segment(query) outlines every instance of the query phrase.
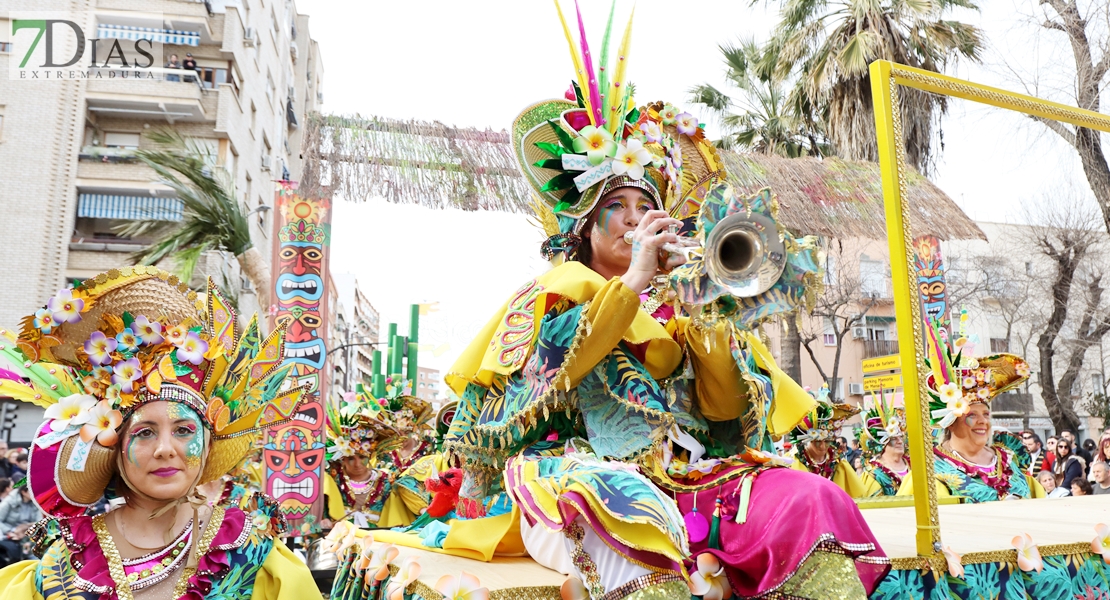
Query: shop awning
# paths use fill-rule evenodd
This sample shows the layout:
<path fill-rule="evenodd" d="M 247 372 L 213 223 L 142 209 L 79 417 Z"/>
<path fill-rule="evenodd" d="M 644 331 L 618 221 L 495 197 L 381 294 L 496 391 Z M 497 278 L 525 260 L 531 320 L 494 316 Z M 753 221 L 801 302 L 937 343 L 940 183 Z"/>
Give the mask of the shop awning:
<path fill-rule="evenodd" d="M 179 199 L 173 198 L 95 194 L 79 194 L 77 217 L 123 220 L 147 220 L 178 221 L 182 219 L 183 204 Z"/>
<path fill-rule="evenodd" d="M 199 46 L 200 40 L 200 33 L 194 32 L 110 24 L 100 24 L 97 30 L 99 38 L 103 38 L 134 40 L 144 39 L 163 44 L 191 46 Z"/>

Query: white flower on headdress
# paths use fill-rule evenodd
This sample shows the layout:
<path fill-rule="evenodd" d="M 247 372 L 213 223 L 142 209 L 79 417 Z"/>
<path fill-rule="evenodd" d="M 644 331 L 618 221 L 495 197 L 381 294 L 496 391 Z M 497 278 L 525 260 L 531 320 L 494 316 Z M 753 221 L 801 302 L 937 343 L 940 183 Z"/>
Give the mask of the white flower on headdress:
<path fill-rule="evenodd" d="M 45 412 L 46 419 L 51 420 L 51 430 L 56 431 L 61 431 L 65 429 L 71 424 L 82 424 L 88 421 L 90 415 L 90 409 L 97 404 L 97 399 L 91 395 L 75 394 L 61 398 L 57 403 L 48 407 Z"/>
<path fill-rule="evenodd" d="M 591 165 L 597 165 L 603 162 L 605 158 L 612 156 L 617 150 L 617 144 L 609 131 L 592 126 L 585 127 L 579 132 L 579 136 L 572 141 L 575 152 L 586 153 Z"/>
<path fill-rule="evenodd" d="M 963 387 L 969 389 L 973 388 L 978 384 L 973 376 L 965 376 L 962 381 L 963 383 Z"/>
<path fill-rule="evenodd" d="M 885 431 L 888 437 L 889 438 L 893 438 L 902 436 L 902 430 L 900 425 L 897 420 L 893 420 L 886 425 Z"/>
<path fill-rule="evenodd" d="M 76 323 L 81 321 L 80 313 L 84 308 L 84 301 L 81 299 L 75 299 L 72 295 L 72 290 L 68 289 L 58 290 L 55 296 L 48 300 L 47 307 L 52 313 L 53 320 L 58 323 Z"/>
<path fill-rule="evenodd" d="M 678 109 L 669 104 L 666 104 L 660 114 L 663 125 L 673 125 L 678 114 Z"/>
<path fill-rule="evenodd" d="M 698 128 L 698 120 L 693 115 L 684 112 L 676 116 L 675 121 L 677 131 L 682 134 L 690 136 L 695 134 Z"/>
<path fill-rule="evenodd" d="M 143 344 L 150 345 L 161 343 L 163 340 L 161 323 L 154 321 L 150 321 L 145 315 L 139 315 L 133 322 L 132 327 L 137 337 L 141 340 Z"/>
<path fill-rule="evenodd" d="M 939 391 L 940 399 L 947 404 L 949 404 L 955 399 L 960 397 L 960 388 L 954 383 L 947 383 L 940 386 Z"/>
<path fill-rule="evenodd" d="M 638 139 L 632 138 L 625 143 L 619 146 L 613 159 L 612 170 L 614 175 L 626 175 L 634 180 L 641 180 L 645 172 L 644 166 L 650 163 L 652 159 L 651 154 Z"/>
<path fill-rule="evenodd" d="M 645 139 L 649 142 L 658 142 L 662 136 L 661 130 L 658 124 L 650 120 L 640 124 L 640 130 L 643 134 Z"/>
<path fill-rule="evenodd" d="M 348 439 L 344 438 L 338 438 L 334 440 L 332 447 L 332 451 L 335 457 L 340 458 L 354 455 L 354 448 Z"/>

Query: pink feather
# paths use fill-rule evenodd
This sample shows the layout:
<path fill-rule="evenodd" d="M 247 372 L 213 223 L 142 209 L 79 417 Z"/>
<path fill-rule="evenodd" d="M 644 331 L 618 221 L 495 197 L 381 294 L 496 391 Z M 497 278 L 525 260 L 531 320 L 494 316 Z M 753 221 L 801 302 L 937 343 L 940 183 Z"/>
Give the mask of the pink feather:
<path fill-rule="evenodd" d="M 583 59 L 588 81 L 588 91 L 590 99 L 590 106 L 593 113 L 594 126 L 601 127 L 605 122 L 602 113 L 602 101 L 598 83 L 595 73 L 592 59 L 588 45 L 583 21 L 577 0 L 575 0 L 576 10 L 580 32 L 580 41 L 582 48 Z"/>

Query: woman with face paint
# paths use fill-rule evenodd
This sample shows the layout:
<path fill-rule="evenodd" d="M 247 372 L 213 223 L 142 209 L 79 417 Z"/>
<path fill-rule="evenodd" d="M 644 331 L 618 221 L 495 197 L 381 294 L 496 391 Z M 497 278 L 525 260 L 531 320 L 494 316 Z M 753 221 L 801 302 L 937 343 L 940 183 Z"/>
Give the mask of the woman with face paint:
<path fill-rule="evenodd" d="M 906 428 L 904 410 L 890 405 L 884 396 L 871 398 L 871 406 L 863 415 L 864 426 L 858 433 L 859 444 L 864 453 L 865 461 L 864 472 L 861 479 L 872 495 L 895 496 L 910 468 L 909 457 L 906 452 L 905 435 Z"/>
<path fill-rule="evenodd" d="M 275 503 L 260 495 L 244 503 L 248 510 L 221 505 L 200 492 L 245 461 L 263 427 L 279 422 L 298 404 L 302 389 L 281 390 L 288 368 L 280 366 L 284 328 L 260 339 L 256 321 L 239 332 L 235 313 L 210 282 L 208 295 L 199 295 L 170 275 L 152 267 L 134 267 L 100 275 L 75 288 L 60 291 L 17 332 L 0 331 L 0 351 L 8 363 L 21 366 L 17 377 L 0 378 L 0 394 L 46 407 L 46 418 L 32 443 L 26 484 L 36 504 L 51 518 L 31 531 L 41 560 L 18 563 L 0 571 L 0 587 L 9 597 L 106 599 L 299 598 L 318 594 L 309 570 L 277 538 L 286 525 Z M 106 496 L 123 498 L 123 504 L 111 512 L 90 517 L 85 511 Z"/>
<path fill-rule="evenodd" d="M 941 496 L 961 496 L 964 502 L 976 503 L 1025 498 L 1043 498 L 1045 491 L 1036 480 L 1026 474 L 1020 466 L 1029 462 L 1027 450 L 1018 442 L 1008 444 L 993 432 L 990 405 L 994 397 L 1019 385 L 1029 377 L 1029 366 L 1021 357 L 1005 353 L 975 358 L 956 352 L 938 332 L 935 324 L 930 341 L 930 363 L 932 369 L 927 379 L 931 396 L 930 413 L 935 427 L 944 431 L 940 443 L 934 447 L 937 493 Z M 905 476 L 897 495 L 912 495 L 912 476 Z"/>
<path fill-rule="evenodd" d="M 661 598 L 759 597 L 774 592 L 790 597 L 865 598 L 883 575 L 882 554 L 851 498 L 831 482 L 786 468 L 786 462 L 773 455 L 773 442 L 791 430 L 812 408 L 815 400 L 778 368 L 756 329 L 761 319 L 805 297 L 805 281 L 820 279 L 800 261 L 814 246 L 789 235 L 774 222 L 770 192 L 742 199 L 725 182 L 720 159 L 693 117 L 667 104 L 614 106 L 596 113 L 573 101 L 545 101 L 527 108 L 512 125 L 512 144 L 521 170 L 534 191 L 537 216 L 548 236 L 540 250 L 556 267 L 520 287 L 474 339 L 445 377 L 460 402 L 443 444 L 451 458 L 465 473 L 447 540 L 469 553 L 491 556 L 499 548 L 525 548 L 536 562 L 571 575 L 564 597 Z M 739 213 L 766 215 L 777 239 L 787 239 L 785 254 L 767 258 L 791 264 L 798 287 L 777 305 L 766 296 L 702 302 L 703 311 L 680 308 L 669 277 L 700 276 L 701 251 L 693 251 L 689 268 L 683 251 L 695 220 L 704 235 L 706 215 L 727 206 Z M 806 590 L 801 573 L 825 573 L 830 584 L 816 594 Z M 596 115 L 610 114 L 608 126 Z"/>

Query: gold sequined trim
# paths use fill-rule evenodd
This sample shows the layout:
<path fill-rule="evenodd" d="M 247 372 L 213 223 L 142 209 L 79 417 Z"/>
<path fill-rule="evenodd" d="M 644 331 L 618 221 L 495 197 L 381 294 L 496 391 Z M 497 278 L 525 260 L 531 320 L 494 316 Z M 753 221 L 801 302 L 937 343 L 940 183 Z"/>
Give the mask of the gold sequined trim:
<path fill-rule="evenodd" d="M 92 518 L 92 527 L 97 536 L 102 551 L 107 561 L 110 576 L 116 584 L 116 593 L 118 600 L 134 600 L 133 592 L 127 579 L 121 557 L 107 528 L 106 521 L 107 514 L 101 514 Z"/>
<path fill-rule="evenodd" d="M 490 591 L 490 600 L 562 600 L 561 588 L 552 586 L 544 586 L 542 587 L 529 587 L 507 588 L 494 591 Z"/>
<path fill-rule="evenodd" d="M 651 573 L 636 578 L 606 593 L 600 600 L 629 600 L 633 598 L 652 598 L 664 596 L 642 596 L 638 592 L 653 593 L 652 588 L 658 588 L 664 584 L 676 581 L 682 583 L 682 592 L 685 596 L 675 596 L 684 600 L 690 595 L 688 587 L 683 581 L 681 576 L 676 573 Z"/>
<path fill-rule="evenodd" d="M 623 600 L 688 600 L 691 596 L 690 590 L 686 583 L 679 581 L 670 581 L 635 591 L 631 594 L 623 598 Z"/>
<path fill-rule="evenodd" d="M 895 558 L 891 559 L 892 568 L 896 570 L 926 570 L 947 571 L 947 563 L 942 554 L 930 557 Z M 1015 549 L 968 553 L 962 556 L 961 564 L 965 565 L 998 563 L 1016 565 L 1017 554 Z M 1068 544 L 1054 544 L 1037 547 L 1042 557 L 1053 556 L 1082 555 L 1090 554 L 1090 542 L 1079 542 Z"/>
<path fill-rule="evenodd" d="M 854 564 L 851 558 L 842 554 L 818 551 L 803 563 L 796 573 L 787 580 L 779 590 L 763 598 L 778 600 L 784 598 L 832 598 L 865 600 L 867 595 Z"/>
<path fill-rule="evenodd" d="M 225 514 L 225 508 L 217 506 L 213 508 L 209 521 L 200 539 L 197 543 L 197 558 L 198 562 L 208 553 L 211 544 L 222 525 Z M 189 580 L 195 572 L 195 568 L 187 566 L 183 568 L 181 576 L 174 590 L 174 598 L 179 598 L 187 592 L 188 584 Z"/>

